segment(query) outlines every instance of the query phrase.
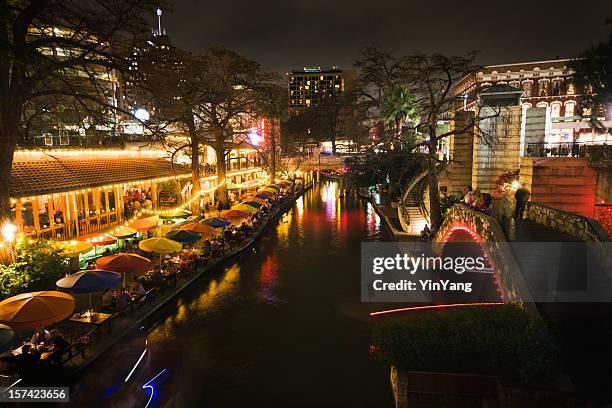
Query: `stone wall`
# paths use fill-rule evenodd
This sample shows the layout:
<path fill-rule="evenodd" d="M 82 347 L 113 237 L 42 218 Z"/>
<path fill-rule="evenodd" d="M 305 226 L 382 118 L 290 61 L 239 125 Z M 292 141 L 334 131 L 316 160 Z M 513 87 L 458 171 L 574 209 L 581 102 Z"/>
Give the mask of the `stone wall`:
<path fill-rule="evenodd" d="M 520 181 L 531 193 L 531 201 L 564 211 L 574 213 L 588 217 L 593 217 L 597 182 L 597 170 L 589 166 L 586 158 L 572 157 L 545 157 L 541 158 L 531 157 L 525 157 L 521 160 L 520 175 Z"/>
<path fill-rule="evenodd" d="M 472 188 L 491 193 L 495 188 L 495 184 L 500 175 L 506 171 L 518 169 L 520 162 L 520 140 L 522 111 L 520 106 L 500 107 L 501 111 L 497 117 L 492 117 L 479 121 L 480 135 L 475 135 L 473 143 L 472 179 Z M 486 107 L 480 110 L 479 114 L 483 117 L 491 116 L 495 114 L 494 108 Z M 489 141 L 484 135 L 489 135 Z"/>
<path fill-rule="evenodd" d="M 453 131 L 458 129 L 466 131 L 449 137 L 449 146 L 451 154 L 451 161 L 445 170 L 444 175 L 440 180 L 441 187 L 445 186 L 448 194 L 463 194 L 465 188 L 472 184 L 472 163 L 474 136 L 473 118 L 474 112 L 457 112 L 454 116 L 449 125 L 449 129 Z"/>

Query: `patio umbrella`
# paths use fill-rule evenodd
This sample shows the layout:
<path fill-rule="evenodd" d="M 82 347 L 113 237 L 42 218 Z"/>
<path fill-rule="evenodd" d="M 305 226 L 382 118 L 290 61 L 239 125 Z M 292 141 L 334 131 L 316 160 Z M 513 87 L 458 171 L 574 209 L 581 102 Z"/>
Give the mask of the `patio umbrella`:
<path fill-rule="evenodd" d="M 93 233 L 89 233 L 91 234 L 82 235 L 77 238 L 77 240 L 82 241 L 88 242 L 95 247 L 96 246 L 110 245 L 116 242 L 117 240 L 116 238 L 107 234 Z"/>
<path fill-rule="evenodd" d="M 68 258 L 76 257 L 81 254 L 89 252 L 93 247 L 91 243 L 83 241 L 72 240 L 70 241 L 60 241 L 55 244 L 56 248 L 61 249 L 62 255 Z"/>
<path fill-rule="evenodd" d="M 262 206 L 262 204 L 254 201 L 247 200 L 240 202 L 240 205 L 245 204 L 243 205 L 248 205 L 257 209 L 261 208 Z"/>
<path fill-rule="evenodd" d="M 135 228 L 122 225 L 113 230 L 109 233 L 109 235 L 118 239 L 123 239 L 128 238 L 134 235 L 138 232 Z"/>
<path fill-rule="evenodd" d="M 13 337 L 14 337 L 14 333 L 12 329 L 8 326 L 3 324 L 0 324 L 0 352 L 3 352 L 7 350 Z"/>
<path fill-rule="evenodd" d="M 248 197 L 243 201 L 254 202 L 258 203 L 262 205 L 266 205 L 268 203 L 266 199 L 259 198 L 257 197 Z"/>
<path fill-rule="evenodd" d="M 167 254 L 179 252 L 182 250 L 182 244 L 176 241 L 170 239 L 164 238 L 160 238 L 156 237 L 145 240 L 139 242 L 139 248 L 143 250 L 148 252 L 152 252 L 160 254 Z"/>
<path fill-rule="evenodd" d="M 280 184 L 287 187 L 292 185 L 293 183 L 292 181 L 285 179 L 283 180 L 282 180 L 277 184 Z"/>
<path fill-rule="evenodd" d="M 167 254 L 179 252 L 182 250 L 182 244 L 176 241 L 165 238 L 153 238 L 145 240 L 139 242 L 139 248 L 145 251 L 150 252 L 159 253 L 160 266 L 162 261 L 162 254 Z"/>
<path fill-rule="evenodd" d="M 78 294 L 89 294 L 89 307 L 91 310 L 91 294 L 95 292 L 99 292 L 104 290 L 113 288 L 119 285 L 122 280 L 122 275 L 116 272 L 101 270 L 84 270 L 59 279 L 56 283 L 56 287 Z"/>
<path fill-rule="evenodd" d="M 269 188 L 277 190 L 277 191 L 281 189 L 277 186 L 279 185 L 273 184 L 269 184 L 271 185 L 267 185 L 263 188 L 266 189 L 264 188 Z"/>
<path fill-rule="evenodd" d="M 202 238 L 201 234 L 195 232 L 183 230 L 177 230 L 169 232 L 165 236 L 166 238 L 185 244 L 190 244 L 196 242 Z"/>
<path fill-rule="evenodd" d="M 160 218 L 167 220 L 169 219 L 182 218 L 187 218 L 192 215 L 191 211 L 186 210 L 182 209 L 184 210 L 178 210 L 171 213 L 166 214 L 162 214 L 161 213 Z"/>
<path fill-rule="evenodd" d="M 67 276 L 55 282 L 57 287 L 75 293 L 91 293 L 98 292 L 115 287 L 121 283 L 121 276 L 119 273 L 105 270 L 84 270 Z"/>
<path fill-rule="evenodd" d="M 275 194 L 278 193 L 278 189 L 274 187 L 267 186 L 261 189 L 262 192 L 270 192 Z"/>
<path fill-rule="evenodd" d="M 96 261 L 96 268 L 109 271 L 117 272 L 123 274 L 123 279 L 125 283 L 125 275 L 130 272 L 135 273 L 145 273 L 150 267 L 151 260 L 135 254 L 119 253 L 114 255 L 105 256 L 100 258 Z"/>
<path fill-rule="evenodd" d="M 179 228 L 180 230 L 189 231 L 201 234 L 203 235 L 207 235 L 214 234 L 215 230 L 215 228 L 209 225 L 201 223 L 202 222 L 196 222 L 192 223 L 186 224 Z"/>
<path fill-rule="evenodd" d="M 140 232 L 145 232 L 150 230 L 156 228 L 157 224 L 157 222 L 150 219 L 145 218 L 143 219 L 137 219 L 131 222 L 130 226 Z"/>
<path fill-rule="evenodd" d="M 69 294 L 57 291 L 41 291 L 21 294 L 6 299 L 0 303 L 0 322 L 8 325 L 14 330 L 23 330 L 32 329 L 49 325 L 65 319 L 72 315 L 75 305 L 75 298 Z"/>
<path fill-rule="evenodd" d="M 200 222 L 203 224 L 211 226 L 215 228 L 222 228 L 230 225 L 232 223 L 231 222 L 225 219 L 217 217 L 212 217 L 206 219 Z"/>
<path fill-rule="evenodd" d="M 257 198 L 265 199 L 269 199 L 273 194 L 273 193 L 266 191 L 260 191 L 254 196 Z"/>
<path fill-rule="evenodd" d="M 251 214 L 257 213 L 258 209 L 250 205 L 246 204 L 240 204 L 236 206 L 231 209 L 236 210 L 247 212 Z"/>
<path fill-rule="evenodd" d="M 248 212 L 237 210 L 229 209 L 231 210 L 226 210 L 222 212 L 221 213 L 221 217 L 225 219 L 242 219 L 248 217 L 250 214 Z"/>

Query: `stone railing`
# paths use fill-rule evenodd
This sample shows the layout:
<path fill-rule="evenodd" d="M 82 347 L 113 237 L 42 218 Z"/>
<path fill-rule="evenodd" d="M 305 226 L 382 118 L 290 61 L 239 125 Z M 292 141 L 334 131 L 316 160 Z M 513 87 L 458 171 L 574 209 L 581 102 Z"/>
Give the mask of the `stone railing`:
<path fill-rule="evenodd" d="M 533 202 L 527 202 L 524 209 L 523 218 L 555 229 L 560 232 L 568 234 L 584 242 L 604 242 L 609 241 L 609 236 L 596 220 L 581 216 L 577 214 L 567 212 Z"/>
<path fill-rule="evenodd" d="M 434 251 L 440 253 L 444 245 L 449 239 L 455 230 L 460 229 L 473 234 L 475 240 L 481 243 L 488 256 L 493 268 L 504 301 L 518 303 L 537 314 L 529 291 L 508 242 L 507 237 L 496 219 L 481 212 L 473 210 L 465 205 L 461 204 L 455 204 L 446 216 L 443 223 L 436 233 L 433 241 Z"/>

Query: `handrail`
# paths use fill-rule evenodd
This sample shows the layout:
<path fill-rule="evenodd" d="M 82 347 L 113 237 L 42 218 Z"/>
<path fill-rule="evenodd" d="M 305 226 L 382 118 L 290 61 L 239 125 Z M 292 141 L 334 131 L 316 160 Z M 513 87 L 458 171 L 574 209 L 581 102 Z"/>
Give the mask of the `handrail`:
<path fill-rule="evenodd" d="M 564 211 L 538 203 L 532 202 L 527 202 L 524 207 L 523 218 L 529 220 L 536 222 L 539 224 L 554 228 L 561 232 L 571 235 L 585 242 L 606 242 L 610 241 L 607 233 L 596 220 L 577 214 Z M 563 222 L 552 222 L 554 218 L 563 218 Z"/>

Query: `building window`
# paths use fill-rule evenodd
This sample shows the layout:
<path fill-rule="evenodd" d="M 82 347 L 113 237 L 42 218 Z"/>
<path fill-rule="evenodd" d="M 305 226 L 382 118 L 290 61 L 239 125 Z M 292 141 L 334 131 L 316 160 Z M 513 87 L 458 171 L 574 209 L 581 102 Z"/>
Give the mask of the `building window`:
<path fill-rule="evenodd" d="M 530 97 L 531 97 L 532 87 L 532 83 L 529 81 L 524 81 L 522 84 L 522 88 L 524 92 L 524 94 L 523 96 L 527 98 Z"/>
<path fill-rule="evenodd" d="M 547 80 L 540 80 L 538 84 L 538 96 L 548 96 L 549 94 L 549 81 Z"/>
<path fill-rule="evenodd" d="M 574 116 L 575 108 L 575 102 L 571 101 L 569 101 L 565 103 L 565 116 L 567 117 Z"/>
<path fill-rule="evenodd" d="M 549 105 L 545 102 L 539 102 L 537 105 L 537 107 L 544 107 L 544 108 L 548 106 Z"/>
<path fill-rule="evenodd" d="M 553 118 L 557 118 L 561 116 L 561 103 L 552 103 L 551 106 L 551 117 Z"/>
<path fill-rule="evenodd" d="M 574 84 L 570 82 L 567 87 L 567 94 L 570 95 L 574 95 L 575 93 L 575 88 Z"/>
<path fill-rule="evenodd" d="M 562 79 L 556 78 L 558 79 L 554 79 L 552 83 L 552 94 L 553 96 L 557 96 L 561 95 L 563 91 L 562 88 L 563 83 Z"/>

